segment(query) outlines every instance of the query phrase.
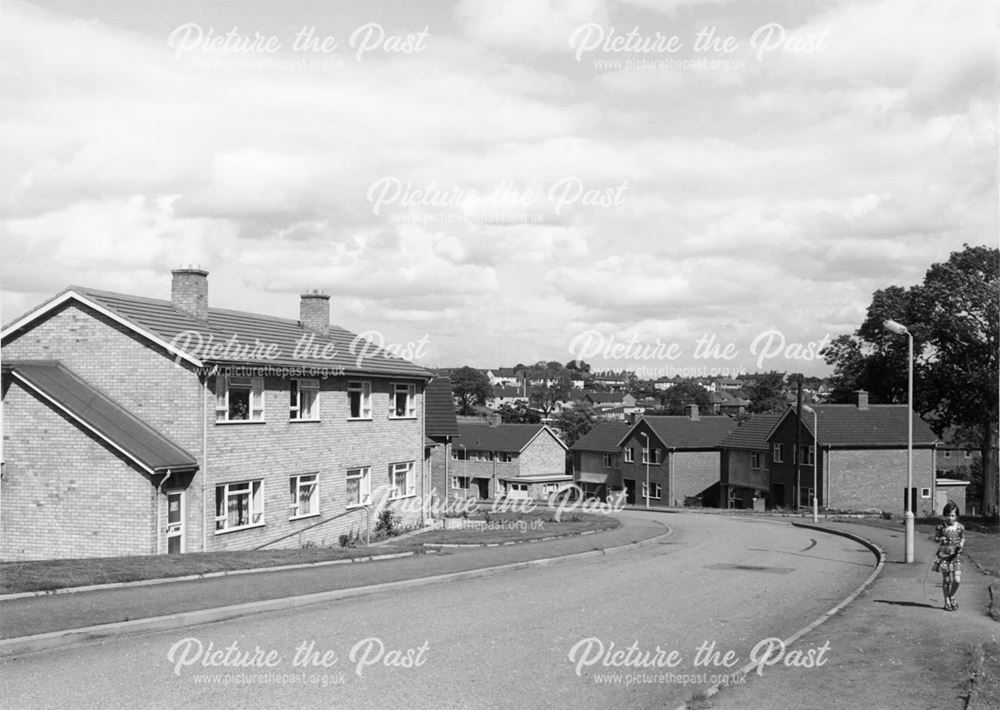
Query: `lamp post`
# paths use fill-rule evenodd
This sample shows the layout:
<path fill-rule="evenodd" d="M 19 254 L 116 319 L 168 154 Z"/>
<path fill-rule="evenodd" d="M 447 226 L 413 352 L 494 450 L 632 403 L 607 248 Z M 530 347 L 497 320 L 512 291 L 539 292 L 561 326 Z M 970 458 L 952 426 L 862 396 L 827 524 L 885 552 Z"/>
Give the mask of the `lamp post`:
<path fill-rule="evenodd" d="M 905 535 L 905 563 L 912 563 L 914 559 L 914 512 L 911 505 L 913 450 L 913 335 L 906 326 L 893 320 L 886 320 L 882 323 L 886 330 L 896 334 L 904 334 L 908 336 L 908 373 L 907 414 L 908 425 L 907 446 L 907 486 L 905 494 L 905 511 L 904 515 Z"/>
<path fill-rule="evenodd" d="M 818 523 L 818 467 L 820 458 L 819 454 L 818 437 L 818 416 L 816 410 L 807 405 L 803 405 L 802 410 L 813 415 L 814 451 L 814 458 L 813 465 L 814 469 L 813 484 L 814 482 L 813 491 L 812 505 L 813 511 L 813 523 Z"/>
<path fill-rule="evenodd" d="M 646 509 L 650 508 L 650 444 L 648 434 L 645 432 L 640 432 L 640 436 L 644 437 L 646 443 L 644 456 L 646 465 L 645 503 Z"/>

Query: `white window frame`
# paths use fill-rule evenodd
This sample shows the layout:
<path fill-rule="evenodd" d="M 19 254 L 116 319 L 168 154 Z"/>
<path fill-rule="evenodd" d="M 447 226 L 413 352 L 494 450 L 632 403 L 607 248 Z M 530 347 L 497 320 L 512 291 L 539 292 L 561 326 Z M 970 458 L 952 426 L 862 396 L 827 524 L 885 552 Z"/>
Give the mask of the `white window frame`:
<path fill-rule="evenodd" d="M 414 461 L 391 463 L 389 469 L 389 480 L 391 488 L 391 500 L 416 496 L 415 483 L 415 468 Z M 400 477 L 402 477 L 402 486 L 400 486 Z"/>
<path fill-rule="evenodd" d="M 257 527 L 261 527 L 265 524 L 264 513 L 263 479 L 256 479 L 220 484 L 215 485 L 216 495 L 216 502 L 215 533 L 219 534 Z M 248 522 L 241 525 L 229 526 L 229 507 L 230 497 L 247 496 Z M 219 512 L 220 498 L 219 500 L 220 489 L 222 493 L 223 513 Z"/>
<path fill-rule="evenodd" d="M 815 464 L 815 448 L 811 445 L 806 446 L 800 446 L 799 458 L 800 458 L 799 464 L 802 465 L 811 466 Z"/>
<path fill-rule="evenodd" d="M 951 450 L 949 450 L 945 449 L 943 453 L 944 453 L 944 458 L 951 458 Z"/>
<path fill-rule="evenodd" d="M 559 489 L 559 483 L 545 483 L 542 487 L 542 493 L 547 496 L 553 493 L 556 493 Z"/>
<path fill-rule="evenodd" d="M 290 411 L 289 416 L 291 421 L 320 421 L 320 385 L 318 379 L 291 379 L 290 384 Z M 312 394 L 312 405 L 306 413 L 309 416 L 303 416 L 303 391 Z"/>
<path fill-rule="evenodd" d="M 625 453 L 624 458 L 625 463 L 634 463 L 634 449 L 631 447 L 626 447 L 624 450 Z"/>
<path fill-rule="evenodd" d="M 612 454 L 608 453 L 603 453 L 603 459 L 602 463 L 604 468 L 612 468 Z"/>
<path fill-rule="evenodd" d="M 783 444 L 776 441 L 773 445 L 773 452 L 772 454 L 773 462 L 778 463 L 783 463 Z"/>
<path fill-rule="evenodd" d="M 764 468 L 763 461 L 763 452 L 751 452 L 751 462 L 750 466 L 751 470 L 759 470 Z"/>
<path fill-rule="evenodd" d="M 371 382 L 367 381 L 350 381 L 347 383 L 348 401 L 348 419 L 353 420 L 372 420 L 371 392 Z M 359 416 L 353 416 L 351 412 L 352 408 L 352 398 L 355 393 L 359 393 Z"/>
<path fill-rule="evenodd" d="M 320 512 L 319 487 L 319 473 L 311 473 L 290 476 L 290 494 L 291 498 L 290 507 L 290 519 L 297 519 L 318 516 Z M 310 488 L 312 489 L 308 497 L 308 510 L 302 513 L 302 493 Z"/>
<path fill-rule="evenodd" d="M 416 417 L 416 385 L 412 383 L 393 383 L 392 388 L 392 398 L 390 404 L 389 418 L 394 419 L 410 419 Z M 404 396 L 404 413 L 399 414 L 400 395 Z"/>
<path fill-rule="evenodd" d="M 264 377 L 257 377 L 216 376 L 216 423 L 237 423 L 241 424 L 265 422 L 264 395 Z M 248 391 L 249 410 L 246 419 L 238 419 L 230 418 L 231 412 L 230 406 L 231 400 L 230 392 L 234 390 Z"/>
<path fill-rule="evenodd" d="M 652 482 L 650 483 L 654 495 L 648 496 L 652 500 L 660 500 L 662 496 L 662 486 L 660 483 Z M 644 500 L 647 496 L 647 484 L 643 481 L 641 484 L 641 496 Z"/>
<path fill-rule="evenodd" d="M 451 479 L 452 484 L 450 488 L 458 490 L 469 490 L 471 487 L 471 477 L 454 475 Z M 461 484 L 464 480 L 464 485 Z"/>
<path fill-rule="evenodd" d="M 515 454 L 511 452 L 500 452 L 497 454 L 499 463 L 512 463 L 515 458 Z"/>
<path fill-rule="evenodd" d="M 361 467 L 355 467 L 347 469 L 346 476 L 347 481 L 358 480 L 358 495 L 357 500 L 353 501 L 349 499 L 346 507 L 351 508 L 365 506 L 371 504 L 371 478 L 369 465 Z M 350 489 L 348 485 L 348 496 L 350 496 Z"/>
<path fill-rule="evenodd" d="M 652 449 L 652 458 L 651 465 L 659 465 L 662 463 L 661 456 L 661 450 L 659 447 Z"/>
<path fill-rule="evenodd" d="M 972 451 L 970 450 L 966 450 L 962 453 L 964 453 L 964 459 L 968 459 L 972 458 Z"/>

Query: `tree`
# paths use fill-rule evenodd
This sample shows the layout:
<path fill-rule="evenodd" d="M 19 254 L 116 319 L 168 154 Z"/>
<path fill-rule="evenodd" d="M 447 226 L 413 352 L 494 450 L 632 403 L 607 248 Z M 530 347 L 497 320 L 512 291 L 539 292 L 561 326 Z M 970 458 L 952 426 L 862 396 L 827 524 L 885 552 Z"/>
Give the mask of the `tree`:
<path fill-rule="evenodd" d="M 570 374 L 561 363 L 553 361 L 551 362 L 540 362 L 530 368 L 527 373 L 529 399 L 529 403 L 542 411 L 543 416 L 547 417 L 556 406 L 557 402 L 564 401 L 568 398 L 571 387 L 571 381 Z"/>
<path fill-rule="evenodd" d="M 507 403 L 502 404 L 496 411 L 500 416 L 502 423 L 525 424 L 535 424 L 540 423 L 541 417 L 535 412 L 528 408 L 528 404 L 526 400 L 518 399 L 513 404 Z"/>
<path fill-rule="evenodd" d="M 484 405 L 489 398 L 493 396 L 493 389 L 486 374 L 476 369 L 466 366 L 451 374 L 452 391 L 459 404 L 459 413 L 464 415 L 472 413 L 475 407 Z"/>
<path fill-rule="evenodd" d="M 664 413 L 670 415 L 680 415 L 688 413 L 687 405 L 697 404 L 700 413 L 707 413 L 711 408 L 711 400 L 710 393 L 703 387 L 693 382 L 682 382 L 672 386 L 664 392 L 661 401 Z"/>
<path fill-rule="evenodd" d="M 1000 249 L 965 245 L 963 251 L 952 253 L 948 261 L 930 266 L 922 284 L 906 289 L 896 286 L 875 292 L 865 320 L 854 334 L 838 336 L 824 353 L 827 363 L 834 366 L 834 400 L 842 400 L 851 390 L 864 389 L 870 391 L 873 401 L 905 403 L 907 394 L 908 338 L 885 331 L 883 322 L 888 318 L 905 324 L 914 339 L 914 408 L 927 420 L 937 435 L 954 426 L 972 431 L 982 458 L 983 510 L 996 511 L 998 504 L 997 428 L 1000 415 L 998 384 L 1000 332 Z"/>
<path fill-rule="evenodd" d="M 784 374 L 775 371 L 756 375 L 752 382 L 743 388 L 744 393 L 751 402 L 747 409 L 751 413 L 782 412 L 786 406 L 786 399 L 784 393 Z"/>
<path fill-rule="evenodd" d="M 582 403 L 570 408 L 565 409 L 553 420 L 553 426 L 561 431 L 564 442 L 567 446 L 571 446 L 590 431 L 596 425 L 596 417 L 592 408 L 588 403 Z"/>

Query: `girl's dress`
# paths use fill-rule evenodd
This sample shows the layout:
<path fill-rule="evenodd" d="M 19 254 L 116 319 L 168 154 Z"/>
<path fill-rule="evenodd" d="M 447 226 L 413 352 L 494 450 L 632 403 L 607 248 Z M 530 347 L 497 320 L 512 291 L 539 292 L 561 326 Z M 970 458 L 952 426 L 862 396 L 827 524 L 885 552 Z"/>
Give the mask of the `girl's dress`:
<path fill-rule="evenodd" d="M 957 522 L 952 526 L 947 526 L 943 524 L 938 525 L 935 532 L 935 540 L 939 545 L 937 556 L 940 566 L 940 572 L 955 572 L 961 570 L 961 554 L 964 543 L 964 526 Z"/>

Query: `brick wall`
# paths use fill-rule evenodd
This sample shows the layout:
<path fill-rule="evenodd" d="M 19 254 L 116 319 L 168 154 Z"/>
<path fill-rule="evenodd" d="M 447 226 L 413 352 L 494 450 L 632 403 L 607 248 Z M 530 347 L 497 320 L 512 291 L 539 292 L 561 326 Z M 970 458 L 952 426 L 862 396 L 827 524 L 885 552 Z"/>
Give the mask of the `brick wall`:
<path fill-rule="evenodd" d="M 155 553 L 154 525 L 156 505 L 155 489 L 150 479 L 97 440 L 14 381 L 4 395 L 5 461 L 0 511 L 0 559 L 17 560 L 143 555 Z"/>
<path fill-rule="evenodd" d="M 518 470 L 516 475 L 521 476 L 554 475 L 561 475 L 566 473 L 566 451 L 560 443 L 548 432 L 543 430 L 521 453 L 518 458 Z"/>
<path fill-rule="evenodd" d="M 720 453 L 715 451 L 711 452 L 692 452 L 678 451 L 670 454 L 673 459 L 673 482 L 674 486 L 671 497 L 670 505 L 683 506 L 687 497 L 702 495 L 706 489 L 719 482 L 720 472 Z"/>
<path fill-rule="evenodd" d="M 879 510 L 901 515 L 904 511 L 904 492 L 907 480 L 907 452 L 905 448 L 896 450 L 831 451 L 827 457 L 828 475 L 828 507 L 841 510 Z M 932 515 L 934 488 L 934 466 L 933 451 L 916 449 L 913 453 L 913 486 L 918 489 L 916 515 Z M 931 489 L 931 498 L 920 498 L 920 488 Z"/>

